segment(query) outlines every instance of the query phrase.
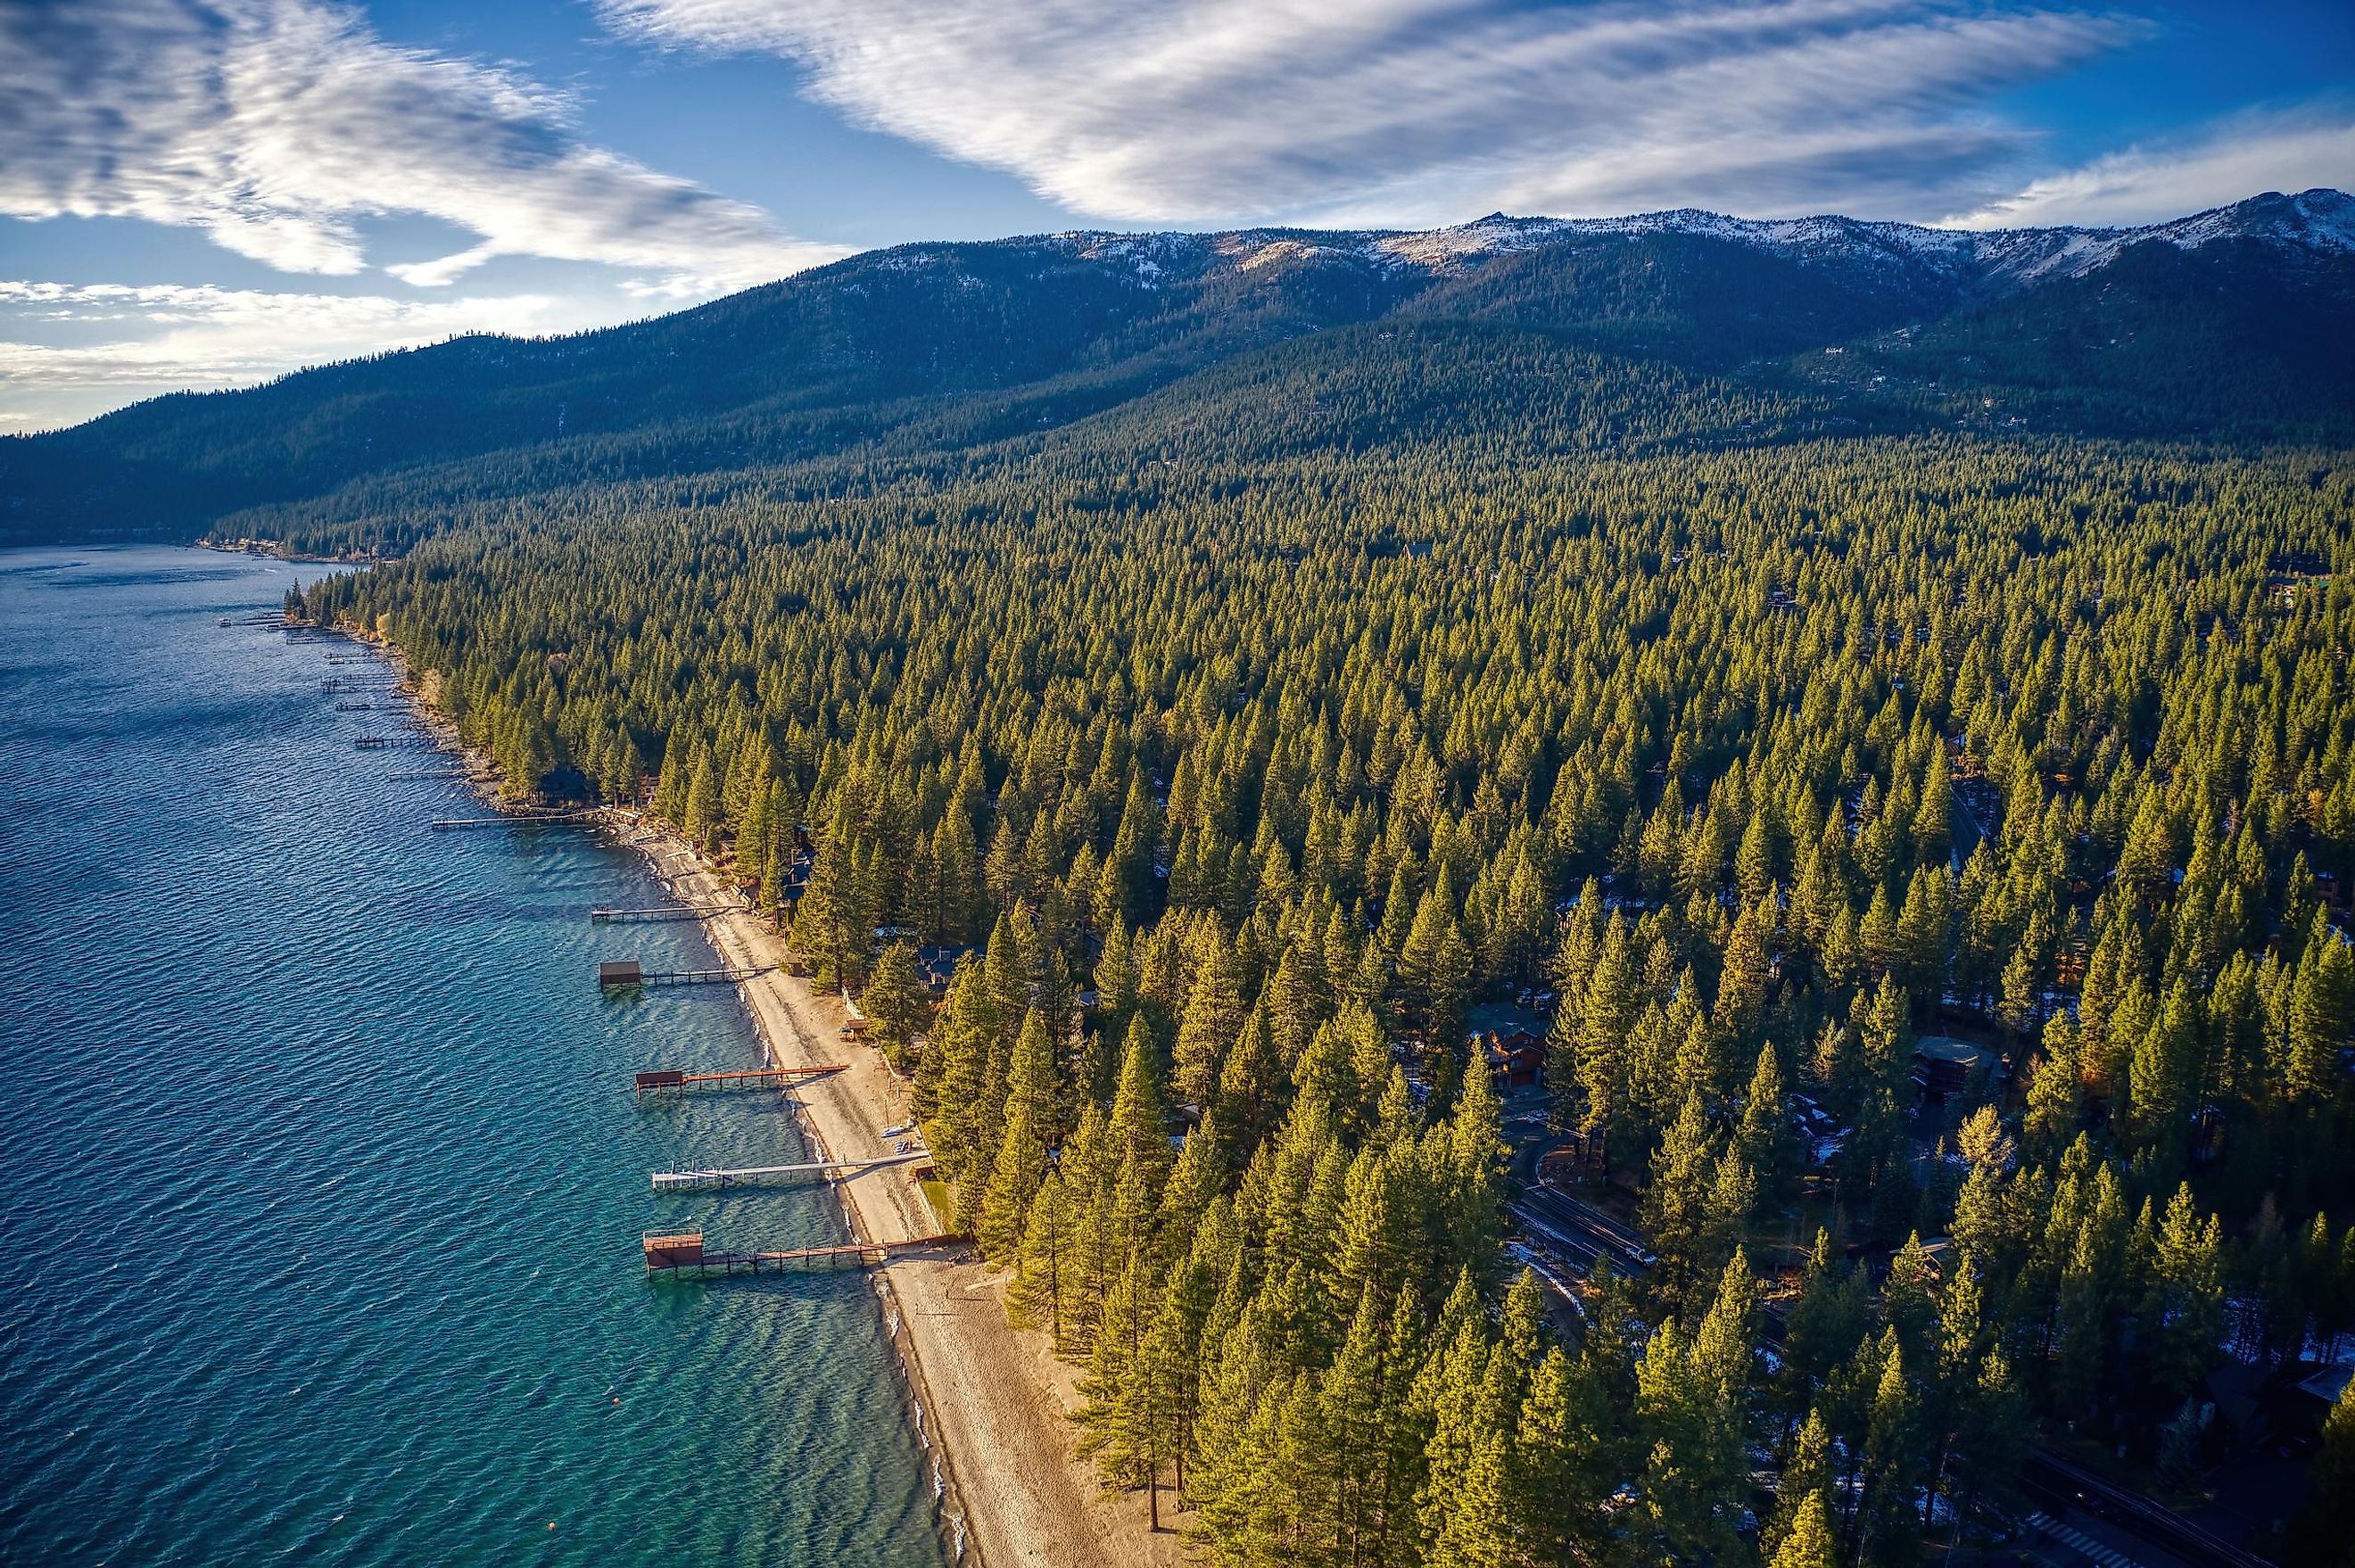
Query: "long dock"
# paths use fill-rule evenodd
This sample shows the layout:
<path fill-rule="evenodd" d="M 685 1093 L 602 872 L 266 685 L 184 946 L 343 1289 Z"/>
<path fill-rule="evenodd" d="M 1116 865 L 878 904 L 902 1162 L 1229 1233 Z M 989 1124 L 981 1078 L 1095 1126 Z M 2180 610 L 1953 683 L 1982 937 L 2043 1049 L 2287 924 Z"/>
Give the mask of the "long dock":
<path fill-rule="evenodd" d="M 486 817 L 432 820 L 430 826 L 436 830 L 455 830 L 569 823 L 591 819 L 598 815 L 592 808 L 574 811 L 506 814 Z"/>
<path fill-rule="evenodd" d="M 652 922 L 672 920 L 701 919 L 719 914 L 741 911 L 743 905 L 666 905 L 643 908 L 593 908 L 589 912 L 591 920 L 600 922 Z"/>
<path fill-rule="evenodd" d="M 646 971 L 634 960 L 600 962 L 598 978 L 601 990 L 622 990 L 661 985 L 731 983 L 774 972 L 776 965 L 684 971 Z"/>
<path fill-rule="evenodd" d="M 860 1243 L 813 1248 L 734 1252 L 707 1250 L 703 1232 L 646 1232 L 642 1237 L 647 1275 L 701 1277 L 712 1274 L 791 1272 L 882 1265 L 896 1256 L 964 1243 L 965 1237 L 943 1234 L 894 1243 Z"/>
<path fill-rule="evenodd" d="M 844 1071 L 840 1064 L 695 1072 L 674 1070 L 641 1071 L 634 1075 L 634 1093 L 640 1095 L 671 1091 L 683 1093 L 699 1090 L 720 1090 L 777 1086 Z"/>
<path fill-rule="evenodd" d="M 654 1190 L 703 1189 L 812 1177 L 833 1180 L 837 1173 L 849 1178 L 871 1170 L 932 1159 L 929 1150 L 866 1160 L 829 1160 L 771 1167 L 652 1173 L 651 1180 Z"/>

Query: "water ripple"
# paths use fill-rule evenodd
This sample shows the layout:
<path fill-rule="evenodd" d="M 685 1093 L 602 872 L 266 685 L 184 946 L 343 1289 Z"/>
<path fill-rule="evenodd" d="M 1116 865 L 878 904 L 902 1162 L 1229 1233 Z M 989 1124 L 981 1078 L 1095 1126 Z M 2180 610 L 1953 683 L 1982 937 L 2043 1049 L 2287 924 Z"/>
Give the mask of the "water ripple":
<path fill-rule="evenodd" d="M 806 1152 L 780 1096 L 714 1097 L 640 1114 L 623 1085 L 637 1065 L 750 1062 L 759 1054 L 743 1011 L 722 993 L 670 992 L 609 1006 L 588 981 L 595 959 L 623 952 L 680 967 L 712 961 L 692 926 L 602 932 L 581 917 L 591 905 L 654 902 L 658 887 L 637 859 L 579 832 L 432 835 L 424 825 L 464 800 L 446 782 L 389 780 L 402 754 L 355 752 L 356 722 L 319 692 L 332 645 L 218 622 L 272 603 L 298 574 L 282 565 L 166 550 L 11 553 L 0 577 L 0 950 L 23 984 L 0 1019 L 0 1148 L 13 1200 L 0 1223 L 0 1408 L 7 1409 L 0 1562 L 606 1563 L 672 1560 L 937 1566 L 926 1472 L 907 1424 L 874 1296 L 857 1276 L 649 1286 L 636 1260 L 637 1229 L 700 1219 L 732 1241 L 784 1246 L 840 1239 L 839 1210 L 821 1189 L 652 1196 L 645 1173 L 691 1163 L 784 1163 Z"/>

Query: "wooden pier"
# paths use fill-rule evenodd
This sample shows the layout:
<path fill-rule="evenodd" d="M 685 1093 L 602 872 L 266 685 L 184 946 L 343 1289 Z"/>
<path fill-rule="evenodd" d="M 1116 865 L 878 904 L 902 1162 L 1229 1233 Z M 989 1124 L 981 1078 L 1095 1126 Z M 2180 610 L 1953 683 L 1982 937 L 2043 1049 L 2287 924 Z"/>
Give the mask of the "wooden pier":
<path fill-rule="evenodd" d="M 354 739 L 354 746 L 356 750 L 377 750 L 385 748 L 390 743 L 386 737 L 370 734 L 364 734 Z"/>
<path fill-rule="evenodd" d="M 598 814 L 593 808 L 581 810 L 507 813 L 486 817 L 432 820 L 430 826 L 435 830 L 460 830 L 507 827 L 562 824 L 593 819 Z"/>
<path fill-rule="evenodd" d="M 783 1086 L 806 1079 L 844 1071 L 840 1063 L 815 1066 L 698 1072 L 671 1070 L 643 1071 L 634 1074 L 634 1093 L 641 1096 L 655 1093 Z"/>
<path fill-rule="evenodd" d="M 825 1160 L 771 1167 L 652 1173 L 651 1180 L 654 1190 L 708 1189 L 751 1184 L 785 1183 L 800 1178 L 816 1178 L 830 1181 L 876 1169 L 932 1160 L 929 1149 L 865 1160 Z"/>
<path fill-rule="evenodd" d="M 642 1239 L 647 1276 L 700 1277 L 714 1274 L 799 1272 L 879 1266 L 898 1256 L 964 1243 L 965 1237 L 944 1234 L 894 1243 L 861 1243 L 801 1249 L 730 1252 L 709 1250 L 703 1232 L 644 1232 Z"/>
<path fill-rule="evenodd" d="M 670 905 L 642 908 L 593 908 L 589 912 L 591 920 L 600 922 L 648 922 L 708 918 L 716 915 L 741 911 L 745 905 Z"/>
<path fill-rule="evenodd" d="M 597 968 L 600 990 L 613 991 L 664 985 L 732 983 L 773 972 L 775 965 L 700 970 L 662 972 L 644 970 L 636 960 L 602 961 Z"/>

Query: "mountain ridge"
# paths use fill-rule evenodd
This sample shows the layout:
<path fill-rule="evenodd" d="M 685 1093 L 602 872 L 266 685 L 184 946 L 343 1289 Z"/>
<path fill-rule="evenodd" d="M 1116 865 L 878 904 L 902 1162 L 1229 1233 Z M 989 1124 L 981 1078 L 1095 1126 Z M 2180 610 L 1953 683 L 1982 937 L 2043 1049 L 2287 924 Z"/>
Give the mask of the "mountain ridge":
<path fill-rule="evenodd" d="M 2012 428 L 2339 440 L 2355 421 L 2355 197 L 2321 189 L 2272 194 L 2143 228 L 1962 231 L 1828 217 L 1753 221 L 1689 209 L 1598 220 L 1490 217 L 1428 231 L 1257 229 L 1200 233 L 1075 230 L 991 240 L 921 242 L 865 253 L 670 315 L 561 337 L 485 335 L 298 372 L 253 389 L 152 399 L 66 430 L 0 441 L 0 539 L 125 532 L 190 537 L 236 513 L 330 495 L 369 476 L 471 464 L 460 488 L 489 494 L 524 453 L 534 473 L 612 457 L 630 475 L 751 471 L 868 450 L 963 450 L 1095 415 L 1227 361 L 1341 326 L 1380 321 L 1479 320 L 1634 367 L 1657 366 L 1840 405 L 1824 418 L 1874 429 L 1971 420 L 1992 409 Z M 1425 433 L 1479 421 L 1476 398 L 1451 410 L 1426 401 Z"/>
<path fill-rule="evenodd" d="M 1081 245 L 1080 255 L 1102 255 L 1115 246 L 1146 249 L 1155 241 L 1198 241 L 1210 245 L 1309 246 L 1316 240 L 1357 241 L 1354 250 L 1375 260 L 1429 267 L 1584 238 L 1668 233 L 1699 236 L 1805 253 L 1808 248 L 1853 250 L 1863 240 L 1892 251 L 1963 265 L 1985 258 L 1988 273 L 2031 282 L 2054 273 L 2076 277 L 2108 262 L 2131 245 L 2153 240 L 2190 250 L 2222 240 L 2247 237 L 2328 254 L 2355 252 L 2355 197 L 2330 187 L 2314 187 L 2294 194 L 2271 192 L 2163 222 L 2125 226 L 2034 226 L 2007 229 L 1945 228 L 1830 214 L 1757 220 L 1691 207 L 1614 217 L 1571 219 L 1493 213 L 1468 222 L 1424 230 L 1259 228 L 1227 230 L 1060 230 L 970 243 L 1018 245 L 1053 240 Z M 961 242 L 917 241 L 851 257 L 832 265 Z M 1329 243 L 1316 248 L 1344 254 L 1352 248 Z"/>

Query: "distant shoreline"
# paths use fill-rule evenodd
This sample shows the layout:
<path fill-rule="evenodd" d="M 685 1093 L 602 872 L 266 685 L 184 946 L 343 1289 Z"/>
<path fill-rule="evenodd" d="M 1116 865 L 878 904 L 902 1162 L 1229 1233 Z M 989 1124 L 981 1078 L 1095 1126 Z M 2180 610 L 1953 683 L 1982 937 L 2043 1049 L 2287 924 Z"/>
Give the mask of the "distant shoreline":
<path fill-rule="evenodd" d="M 384 564 L 390 557 L 347 557 L 313 554 L 287 550 L 276 540 L 244 539 L 224 541 L 199 538 L 190 547 L 221 553 L 243 555 L 257 559 L 274 560 L 293 563 L 341 566 L 357 569 Z"/>

